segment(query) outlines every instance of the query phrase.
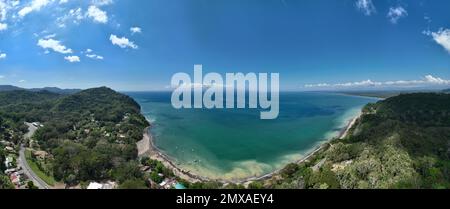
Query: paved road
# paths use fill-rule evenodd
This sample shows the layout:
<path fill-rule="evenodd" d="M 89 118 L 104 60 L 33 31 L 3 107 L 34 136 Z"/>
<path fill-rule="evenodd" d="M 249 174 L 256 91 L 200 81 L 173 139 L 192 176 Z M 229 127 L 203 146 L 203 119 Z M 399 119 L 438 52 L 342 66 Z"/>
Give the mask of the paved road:
<path fill-rule="evenodd" d="M 31 138 L 38 128 L 31 123 L 24 122 L 26 123 L 24 124 L 28 126 L 28 131 L 24 136 L 24 138 L 30 139 Z"/>
<path fill-rule="evenodd" d="M 44 181 L 35 174 L 26 161 L 25 148 L 23 145 L 21 145 L 19 153 L 18 165 L 21 167 L 28 178 L 33 181 L 34 185 L 38 187 L 40 189 L 50 189 L 51 187 Z M 37 127 L 36 127 L 30 123 L 25 123 L 28 127 L 29 132 L 24 137 L 30 139 L 34 133 L 37 129 Z"/>
<path fill-rule="evenodd" d="M 19 152 L 19 156 L 18 163 L 23 170 L 26 175 L 27 176 L 28 176 L 30 180 L 32 180 L 35 186 L 36 186 L 40 189 L 50 189 L 51 187 L 44 181 L 35 174 L 28 164 L 26 160 L 25 153 L 25 147 L 22 145 Z"/>

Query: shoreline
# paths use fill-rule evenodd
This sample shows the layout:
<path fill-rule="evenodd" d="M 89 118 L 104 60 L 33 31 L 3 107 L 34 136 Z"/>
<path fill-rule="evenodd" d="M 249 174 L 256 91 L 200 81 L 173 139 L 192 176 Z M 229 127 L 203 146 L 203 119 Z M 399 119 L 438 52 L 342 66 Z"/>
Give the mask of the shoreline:
<path fill-rule="evenodd" d="M 302 157 L 296 161 L 292 163 L 299 164 L 300 164 L 306 161 L 307 161 L 317 153 L 326 147 L 324 146 L 331 141 L 337 139 L 341 139 L 345 138 L 348 134 L 351 128 L 354 126 L 358 119 L 360 119 L 362 115 L 362 111 L 358 111 L 360 112 L 354 117 L 350 119 L 345 127 L 344 126 L 338 135 L 338 136 L 322 141 L 308 152 L 307 153 L 304 157 Z M 246 184 L 255 181 L 268 179 L 279 173 L 284 167 L 283 168 L 276 170 L 272 172 L 259 177 L 252 177 L 245 179 L 246 180 L 238 183 Z"/>
<path fill-rule="evenodd" d="M 176 163 L 154 145 L 153 138 L 152 134 L 150 132 L 151 126 L 144 129 L 143 139 L 137 143 L 139 151 L 139 146 L 145 146 L 148 150 L 143 150 L 138 152 L 140 157 L 146 156 L 151 158 L 151 159 L 160 161 L 163 165 L 172 170 L 177 177 L 181 178 L 193 183 L 198 182 L 213 181 L 217 181 L 225 184 L 229 183 L 240 184 L 247 184 L 256 181 L 268 179 L 279 173 L 284 167 L 258 177 L 250 177 L 242 179 L 237 180 L 217 179 L 212 179 L 199 175 L 191 173 L 191 171 L 186 170 L 176 165 Z M 358 119 L 363 115 L 361 109 L 358 114 L 350 119 L 345 127 L 343 127 L 337 136 L 323 141 L 320 141 L 318 145 L 313 148 L 303 157 L 293 162 L 294 163 L 299 164 L 304 162 L 308 160 L 313 156 L 320 151 L 331 141 L 335 139 L 342 139 L 346 137 L 349 133 L 350 129 L 354 126 Z"/>
<path fill-rule="evenodd" d="M 145 142 L 148 149 L 144 152 L 139 152 L 139 157 L 143 157 L 146 156 L 151 158 L 151 159 L 160 161 L 163 165 L 172 170 L 177 177 L 181 178 L 193 183 L 201 181 L 207 181 L 212 180 L 205 177 L 203 177 L 199 175 L 193 174 L 189 171 L 185 170 L 182 168 L 176 165 L 170 158 L 170 157 L 165 154 L 155 146 L 153 141 L 153 137 L 150 132 L 151 126 L 145 129 L 144 132 L 143 140 L 137 143 L 143 143 Z"/>

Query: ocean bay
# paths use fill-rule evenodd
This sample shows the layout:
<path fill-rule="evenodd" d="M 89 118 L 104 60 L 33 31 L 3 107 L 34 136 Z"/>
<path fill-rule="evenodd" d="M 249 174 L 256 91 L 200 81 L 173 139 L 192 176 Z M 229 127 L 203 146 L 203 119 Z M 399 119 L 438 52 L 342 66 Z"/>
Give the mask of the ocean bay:
<path fill-rule="evenodd" d="M 260 176 L 274 171 L 281 168 L 288 163 L 298 160 L 310 152 L 318 145 L 324 141 L 337 136 L 350 120 L 358 115 L 361 108 L 367 103 L 377 101 L 377 99 L 325 93 L 304 93 L 284 92 L 280 93 L 280 116 L 275 120 L 260 120 L 258 116 L 260 110 L 250 109 L 174 109 L 170 104 L 170 92 L 142 92 L 138 93 L 127 93 L 141 105 L 143 114 L 152 123 L 151 133 L 154 139 L 154 145 L 174 162 L 177 166 L 194 174 L 213 179 L 221 179 L 234 180 Z"/>

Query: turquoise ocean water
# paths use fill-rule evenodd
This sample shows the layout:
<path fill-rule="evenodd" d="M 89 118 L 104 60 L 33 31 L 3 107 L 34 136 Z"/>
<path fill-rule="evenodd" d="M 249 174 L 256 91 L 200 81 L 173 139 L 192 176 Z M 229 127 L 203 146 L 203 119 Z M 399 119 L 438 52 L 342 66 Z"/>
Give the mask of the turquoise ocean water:
<path fill-rule="evenodd" d="M 140 92 L 138 93 L 127 93 L 141 105 L 143 114 L 152 123 L 151 133 L 154 137 L 155 145 L 181 167 L 193 173 L 215 179 L 222 179 L 235 180 L 264 175 L 281 168 L 288 163 L 298 160 L 323 142 L 338 135 L 351 119 L 358 115 L 361 109 L 365 104 L 378 101 L 376 99 L 335 94 L 317 93 L 280 93 L 280 114 L 277 120 L 260 120 L 259 114 L 261 110 L 240 109 L 216 109 L 212 110 L 200 109 L 187 109 L 177 110 L 172 107 L 170 101 L 171 94 L 167 92 Z"/>

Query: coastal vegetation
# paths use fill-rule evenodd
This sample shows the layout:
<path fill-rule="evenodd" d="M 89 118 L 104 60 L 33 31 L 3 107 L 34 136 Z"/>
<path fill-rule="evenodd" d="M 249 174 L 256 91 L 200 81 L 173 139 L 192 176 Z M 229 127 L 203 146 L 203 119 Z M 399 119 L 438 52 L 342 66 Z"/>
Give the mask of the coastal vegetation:
<path fill-rule="evenodd" d="M 384 99 L 397 96 L 404 94 L 423 93 L 430 93 L 437 92 L 434 90 L 369 90 L 365 91 L 344 91 L 340 92 L 340 93 L 348 95 L 360 96 L 365 97 L 369 97 L 382 98 Z"/>
<path fill-rule="evenodd" d="M 266 188 L 301 188 L 330 189 L 339 188 L 343 189 L 390 188 L 420 188 L 431 189 L 450 188 L 450 95 L 446 94 L 426 93 L 415 93 L 396 96 L 377 103 L 367 105 L 363 110 L 363 114 L 351 129 L 349 135 L 343 139 L 334 140 L 327 144 L 323 149 L 306 161 L 300 164 L 291 164 L 287 166 L 277 175 L 268 180 L 260 182 Z"/>
<path fill-rule="evenodd" d="M 73 94 L 61 94 L 44 91 L 35 92 L 27 90 L 21 90 L 0 92 L 0 139 L 17 144 L 20 143 L 28 129 L 24 122 L 38 122 L 43 125 L 35 133 L 30 142 L 24 141 L 37 150 L 46 151 L 49 155 L 45 159 L 45 163 L 37 163 L 44 169 L 40 170 L 52 179 L 63 182 L 68 185 L 75 185 L 87 181 L 116 180 L 119 184 L 136 179 L 144 181 L 141 174 L 136 174 L 130 171 L 139 171 L 137 159 L 137 149 L 135 143 L 142 138 L 142 132 L 149 124 L 140 113 L 140 106 L 130 97 L 120 94 L 108 88 L 103 87 L 83 91 Z"/>
<path fill-rule="evenodd" d="M 136 142 L 142 139 L 142 131 L 150 125 L 140 113 L 140 107 L 133 99 L 105 87 L 81 91 L 74 94 L 59 94 L 46 91 L 35 92 L 22 90 L 0 92 L 0 141 L 29 145 L 33 149 L 26 152 L 27 160 L 36 173 L 50 184 L 62 182 L 69 186 L 81 185 L 82 189 L 89 181 L 116 181 L 120 189 L 158 188 L 165 178 L 174 178 L 188 189 L 260 189 L 264 188 L 287 189 L 312 189 L 419 188 L 432 189 L 450 188 L 450 94 L 438 93 L 425 93 L 403 94 L 364 106 L 362 115 L 349 130 L 346 137 L 328 142 L 318 151 L 302 163 L 292 163 L 268 179 L 250 182 L 246 185 L 213 181 L 189 182 L 179 178 L 159 161 L 148 158 L 137 159 Z M 28 132 L 27 121 L 42 124 L 31 139 L 25 141 L 23 136 Z M 4 173 L 5 167 L 0 164 L 0 188 L 14 188 L 9 179 Z M 7 154 L 4 150 L 4 146 L 0 144 L 0 160 L 3 162 Z M 34 154 L 32 150 L 39 151 L 42 155 Z M 142 167 L 147 167 L 147 172 L 142 172 Z M 35 188 L 34 184 L 27 187 Z"/>
<path fill-rule="evenodd" d="M 150 179 L 153 183 L 159 184 L 163 182 L 164 178 L 172 178 L 176 177 L 172 170 L 164 166 L 162 162 L 148 158 L 149 157 L 145 157 L 141 159 L 141 164 L 144 166 L 148 166 L 150 172 L 146 174 L 146 179 Z"/>

